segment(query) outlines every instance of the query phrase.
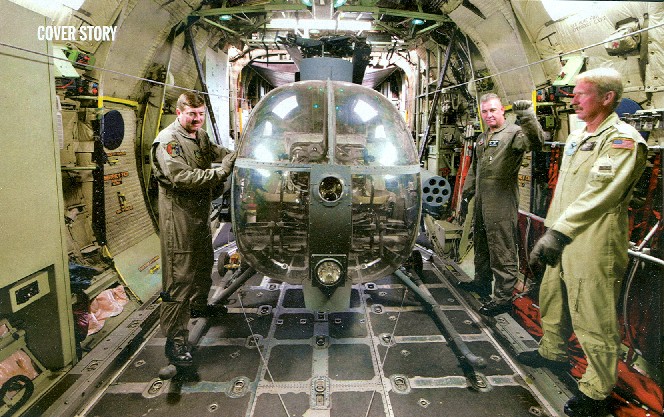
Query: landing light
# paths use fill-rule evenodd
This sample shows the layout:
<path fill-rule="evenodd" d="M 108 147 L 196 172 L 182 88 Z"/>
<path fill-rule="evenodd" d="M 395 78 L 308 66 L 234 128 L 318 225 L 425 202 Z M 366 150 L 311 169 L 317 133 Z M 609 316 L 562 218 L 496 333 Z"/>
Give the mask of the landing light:
<path fill-rule="evenodd" d="M 340 281 L 341 275 L 341 265 L 336 261 L 332 259 L 323 259 L 316 267 L 316 276 L 320 283 L 326 286 L 331 286 L 336 285 Z"/>
<path fill-rule="evenodd" d="M 426 22 L 424 20 L 417 18 L 415 18 L 410 22 L 414 25 L 422 25 Z"/>

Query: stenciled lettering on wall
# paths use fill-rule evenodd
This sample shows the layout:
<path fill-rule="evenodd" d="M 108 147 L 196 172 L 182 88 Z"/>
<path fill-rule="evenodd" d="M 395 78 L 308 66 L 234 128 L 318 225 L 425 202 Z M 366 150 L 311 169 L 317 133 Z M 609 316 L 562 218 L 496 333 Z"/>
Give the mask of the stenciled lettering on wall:
<path fill-rule="evenodd" d="M 604 21 L 608 21 L 608 18 L 606 16 L 594 15 L 580 20 L 571 24 L 572 31 L 575 32 L 582 30 L 589 27 L 597 25 Z"/>
<path fill-rule="evenodd" d="M 106 156 L 108 157 L 106 162 L 109 166 L 113 166 L 119 163 L 121 159 L 116 157 L 119 156 L 126 156 L 126 152 L 124 151 L 118 151 L 116 152 L 106 152 Z M 116 184 L 111 184 L 114 185 L 118 185 Z"/>
<path fill-rule="evenodd" d="M 160 257 L 161 256 L 157 255 L 155 256 L 145 263 L 138 268 L 139 271 L 142 272 L 146 269 L 154 264 Z"/>
<path fill-rule="evenodd" d="M 529 175 L 522 174 L 518 174 L 518 181 L 519 187 L 523 188 L 530 184 L 531 180 L 531 176 Z"/>
<path fill-rule="evenodd" d="M 121 172 L 109 174 L 104 175 L 104 181 L 109 181 L 112 183 L 109 185 L 114 186 L 121 185 L 122 183 L 122 178 L 127 177 L 129 176 L 129 172 L 125 171 Z"/>
<path fill-rule="evenodd" d="M 117 196 L 120 207 L 117 211 L 116 209 L 116 214 L 118 214 L 129 211 L 133 210 L 133 206 L 128 204 L 126 198 L 124 194 L 118 191 Z"/>
<path fill-rule="evenodd" d="M 82 26 L 78 27 L 72 26 L 37 26 L 37 36 L 38 40 L 57 41 L 115 41 L 117 30 L 117 26 Z"/>

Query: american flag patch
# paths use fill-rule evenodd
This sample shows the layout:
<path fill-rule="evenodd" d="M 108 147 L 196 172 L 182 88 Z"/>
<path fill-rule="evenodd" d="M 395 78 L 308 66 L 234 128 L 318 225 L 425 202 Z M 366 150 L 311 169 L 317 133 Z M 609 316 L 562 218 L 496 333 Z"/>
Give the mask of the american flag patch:
<path fill-rule="evenodd" d="M 621 138 L 623 139 L 617 139 L 613 140 L 612 145 L 611 147 L 617 149 L 634 149 L 634 140 L 625 138 Z"/>

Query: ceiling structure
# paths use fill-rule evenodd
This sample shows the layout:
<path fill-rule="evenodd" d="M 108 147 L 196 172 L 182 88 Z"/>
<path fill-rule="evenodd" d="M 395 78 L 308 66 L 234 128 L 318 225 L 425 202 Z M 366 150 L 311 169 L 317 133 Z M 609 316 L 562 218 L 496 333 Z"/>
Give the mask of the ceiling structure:
<path fill-rule="evenodd" d="M 431 38 L 445 39 L 457 26 L 440 10 L 446 2 L 442 0 L 393 1 L 377 0 L 278 0 L 274 1 L 254 0 L 212 0 L 204 2 L 199 9 L 189 14 L 188 23 L 217 27 L 223 33 L 220 42 L 237 48 L 237 54 L 229 54 L 232 61 L 255 51 L 263 52 L 254 54 L 257 58 L 248 65 L 274 86 L 294 81 L 300 59 L 312 57 L 333 57 L 350 59 L 363 69 L 358 79 L 367 86 L 375 87 L 397 69 L 392 59 L 397 54 L 404 56 Z M 463 3 L 472 10 L 473 5 L 467 0 Z"/>

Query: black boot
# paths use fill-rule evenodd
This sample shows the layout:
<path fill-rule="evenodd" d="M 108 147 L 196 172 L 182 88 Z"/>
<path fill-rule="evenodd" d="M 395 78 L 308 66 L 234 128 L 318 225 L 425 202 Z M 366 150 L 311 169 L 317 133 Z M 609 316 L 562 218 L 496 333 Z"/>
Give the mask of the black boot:
<path fill-rule="evenodd" d="M 548 359 L 540 355 L 536 349 L 532 351 L 527 351 L 519 353 L 516 358 L 521 363 L 529 366 L 535 368 L 544 367 L 548 368 L 552 370 L 561 371 L 568 371 L 570 368 L 569 362 L 557 361 Z"/>
<path fill-rule="evenodd" d="M 167 339 L 165 346 L 165 352 L 166 356 L 171 364 L 180 367 L 187 367 L 192 365 L 193 361 L 189 348 L 186 343 L 185 343 L 170 339 Z"/>
<path fill-rule="evenodd" d="M 487 316 L 495 316 L 499 314 L 511 312 L 512 310 L 512 304 L 508 302 L 509 303 L 501 304 L 497 303 L 495 300 L 491 300 L 480 307 L 478 311 L 481 314 Z"/>
<path fill-rule="evenodd" d="M 484 283 L 480 283 L 476 281 L 458 281 L 456 284 L 457 287 L 462 289 L 468 292 L 474 292 L 480 296 L 480 298 L 485 298 L 491 295 L 492 290 L 490 282 L 488 285 Z"/>
<path fill-rule="evenodd" d="M 571 417 L 605 417 L 608 413 L 608 409 L 607 398 L 596 400 L 589 397 L 581 392 L 579 392 L 570 398 L 564 406 L 564 410 L 565 414 Z"/>

